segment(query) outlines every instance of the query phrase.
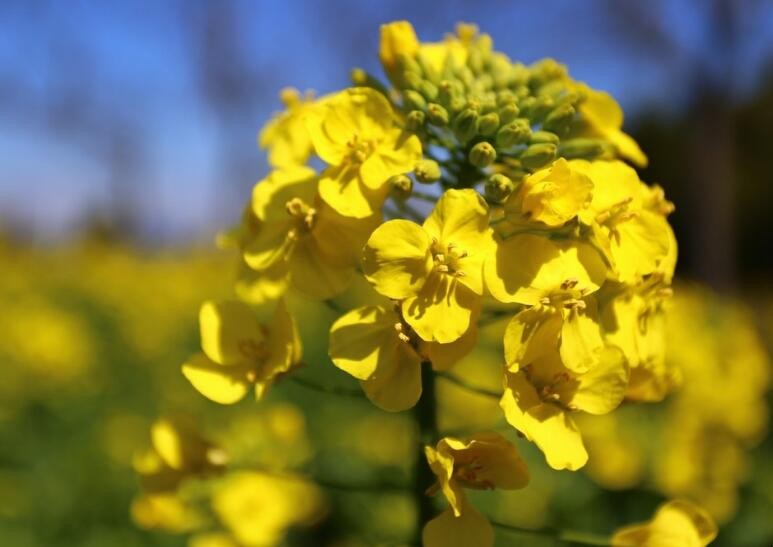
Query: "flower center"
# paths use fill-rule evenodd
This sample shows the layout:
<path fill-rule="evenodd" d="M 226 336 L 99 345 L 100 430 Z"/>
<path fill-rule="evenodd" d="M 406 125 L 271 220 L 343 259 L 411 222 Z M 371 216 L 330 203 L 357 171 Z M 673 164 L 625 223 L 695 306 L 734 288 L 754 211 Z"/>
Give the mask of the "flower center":
<path fill-rule="evenodd" d="M 461 260 L 467 257 L 468 253 L 457 248 L 453 243 L 449 243 L 447 246 L 443 246 L 437 239 L 433 238 L 431 249 L 434 265 L 434 270 L 439 272 L 448 274 L 457 277 L 464 277 L 465 273 L 461 268 L 462 265 Z"/>
<path fill-rule="evenodd" d="M 349 140 L 346 145 L 349 151 L 348 156 L 350 163 L 359 165 L 365 161 L 371 154 L 374 148 L 373 143 L 367 140 L 363 140 L 359 138 L 359 135 L 355 134 Z"/>
<path fill-rule="evenodd" d="M 462 463 L 456 463 L 453 474 L 455 479 L 463 483 L 468 487 L 478 489 L 493 489 L 494 485 L 492 482 L 481 478 L 477 475 L 485 467 L 477 462 L 477 458 L 473 458 L 471 461 Z"/>
<path fill-rule="evenodd" d="M 310 233 L 316 224 L 318 213 L 317 209 L 309 205 L 300 198 L 295 197 L 286 202 L 285 206 L 288 214 L 295 219 L 295 227 L 291 229 L 289 234 L 291 238 L 296 238 L 302 234 Z"/>

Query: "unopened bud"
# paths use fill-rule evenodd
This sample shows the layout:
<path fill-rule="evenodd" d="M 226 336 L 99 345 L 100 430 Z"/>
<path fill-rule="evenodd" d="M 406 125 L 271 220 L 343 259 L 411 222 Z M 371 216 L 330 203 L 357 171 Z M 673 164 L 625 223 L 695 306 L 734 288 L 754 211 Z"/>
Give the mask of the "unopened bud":
<path fill-rule="evenodd" d="M 406 71 L 403 75 L 403 79 L 407 88 L 418 90 L 421 86 L 424 80 L 418 73 L 411 71 Z"/>
<path fill-rule="evenodd" d="M 382 83 L 362 69 L 358 68 L 354 68 L 349 75 L 354 86 L 363 87 L 367 87 L 378 90 L 386 96 L 388 92 Z"/>
<path fill-rule="evenodd" d="M 524 151 L 520 157 L 522 163 L 527 169 L 535 170 L 545 166 L 551 162 L 556 157 L 557 149 L 557 145 L 550 143 L 541 143 L 531 145 Z"/>
<path fill-rule="evenodd" d="M 418 110 L 422 111 L 426 109 L 427 104 L 424 98 L 420 93 L 412 89 L 408 89 L 403 92 L 404 101 L 406 107 L 412 110 Z"/>
<path fill-rule="evenodd" d="M 487 200 L 494 203 L 503 203 L 512 193 L 515 189 L 516 185 L 510 178 L 505 175 L 500 173 L 497 173 L 490 176 L 484 186 L 484 190 Z"/>
<path fill-rule="evenodd" d="M 425 113 L 419 110 L 413 110 L 407 115 L 406 122 L 406 127 L 409 131 L 413 132 L 417 132 L 424 125 L 426 117 Z"/>
<path fill-rule="evenodd" d="M 397 60 L 397 67 L 400 72 L 404 73 L 408 72 L 412 72 L 420 76 L 423 72 L 421 65 L 418 63 L 414 57 L 407 55 L 403 53 L 398 55 Z"/>
<path fill-rule="evenodd" d="M 432 183 L 440 179 L 442 175 L 441 169 L 439 165 L 436 161 L 428 159 L 423 159 L 418 161 L 414 169 L 414 173 L 418 182 L 428 183 Z"/>
<path fill-rule="evenodd" d="M 611 146 L 603 140 L 590 138 L 575 138 L 562 141 L 559 149 L 559 153 L 562 157 L 571 158 L 596 159 L 604 156 L 610 150 Z"/>
<path fill-rule="evenodd" d="M 553 109 L 547 116 L 544 123 L 544 128 L 558 133 L 562 133 L 566 131 L 574 118 L 576 112 L 574 107 L 569 103 L 564 103 Z"/>
<path fill-rule="evenodd" d="M 437 99 L 439 91 L 437 86 L 428 80 L 424 80 L 417 89 L 418 89 L 425 98 L 430 101 L 433 101 Z"/>
<path fill-rule="evenodd" d="M 495 134 L 499 128 L 500 122 L 499 115 L 495 112 L 490 112 L 490 113 L 480 117 L 478 126 L 478 130 L 480 134 L 486 136 L 490 136 Z"/>
<path fill-rule="evenodd" d="M 447 110 L 442 106 L 436 103 L 429 103 L 427 106 L 427 114 L 430 122 L 436 125 L 441 126 L 446 126 L 449 122 L 449 114 Z"/>
<path fill-rule="evenodd" d="M 488 142 L 482 141 L 473 146 L 469 153 L 468 158 L 471 164 L 480 168 L 484 168 L 492 164 L 495 160 L 497 156 L 496 151 L 492 145 Z"/>
<path fill-rule="evenodd" d="M 529 144 L 547 143 L 558 144 L 560 140 L 558 136 L 554 133 L 549 131 L 537 131 L 533 132 L 529 140 Z"/>
<path fill-rule="evenodd" d="M 388 183 L 390 186 L 391 195 L 396 198 L 402 200 L 407 199 L 411 194 L 413 186 L 413 181 L 406 175 L 402 174 L 400 175 L 395 175 L 389 178 Z"/>
<path fill-rule="evenodd" d="M 515 120 L 518 116 L 520 112 L 519 108 L 515 102 L 510 102 L 503 105 L 499 111 L 499 116 L 501 124 L 507 124 Z"/>
<path fill-rule="evenodd" d="M 454 121 L 454 132 L 457 138 L 463 143 L 468 141 L 478 133 L 478 121 L 479 117 L 477 111 L 471 108 L 467 108 L 457 115 Z"/>
<path fill-rule="evenodd" d="M 500 129 L 496 136 L 496 142 L 499 147 L 506 148 L 522 143 L 527 142 L 531 134 L 531 128 L 528 120 L 524 118 L 520 118 L 511 122 Z"/>

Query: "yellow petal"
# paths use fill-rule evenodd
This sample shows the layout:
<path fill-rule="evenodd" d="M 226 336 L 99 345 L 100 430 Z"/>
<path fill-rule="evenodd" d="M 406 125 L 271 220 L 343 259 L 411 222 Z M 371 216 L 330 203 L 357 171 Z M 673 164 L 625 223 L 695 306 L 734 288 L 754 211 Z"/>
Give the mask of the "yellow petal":
<path fill-rule="evenodd" d="M 323 172 L 319 184 L 319 193 L 323 200 L 331 207 L 342 215 L 354 218 L 366 218 L 378 213 L 383 202 L 386 197 L 388 189 L 375 190 L 365 187 L 356 168 L 347 164 L 339 166 L 333 166 Z"/>
<path fill-rule="evenodd" d="M 252 367 L 244 366 L 235 366 L 223 367 L 211 361 L 201 353 L 190 358 L 182 367 L 183 374 L 191 383 L 196 390 L 209 399 L 220 404 L 233 404 L 243 399 L 249 389 L 249 384 L 245 377 Z"/>
<path fill-rule="evenodd" d="M 257 228 L 245 241 L 242 248 L 244 260 L 250 268 L 260 272 L 281 267 L 281 263 L 289 258 L 296 248 L 297 240 L 288 235 L 293 226 L 289 219 L 279 222 L 260 223 Z"/>
<path fill-rule="evenodd" d="M 416 164 L 422 157 L 422 151 L 421 142 L 416 135 L 409 134 L 395 127 L 386 131 L 376 149 L 365 161 L 360 168 L 360 176 L 366 187 L 374 190 L 384 187 L 388 179 L 394 175 L 407 173 L 413 170 Z"/>
<path fill-rule="evenodd" d="M 407 220 L 391 220 L 378 227 L 371 235 L 364 249 L 362 264 L 365 276 L 379 293 L 393 299 L 401 299 L 417 294 L 424 284 L 433 266 L 433 261 L 430 252 L 430 238 L 420 226 Z"/>
<path fill-rule="evenodd" d="M 704 547 L 713 541 L 717 534 L 717 528 L 713 519 L 701 508 L 685 500 L 673 500 L 664 504 L 659 508 L 650 522 L 627 526 L 615 532 L 611 540 L 611 544 L 616 547 Z"/>
<path fill-rule="evenodd" d="M 535 388 L 529 382 L 522 372 L 505 374 L 505 391 L 500 403 L 508 423 L 520 431 L 540 448 L 545 455 L 547 463 L 554 469 L 576 470 L 585 465 L 588 457 L 578 429 L 573 419 L 557 405 L 541 401 Z"/>
<path fill-rule="evenodd" d="M 202 349 L 209 358 L 216 363 L 223 365 L 241 364 L 250 359 L 251 355 L 257 352 L 264 343 L 264 337 L 261 327 L 255 314 L 249 306 L 237 300 L 227 300 L 223 301 L 207 301 L 201 307 L 199 317 Z"/>
<path fill-rule="evenodd" d="M 573 290 L 587 294 L 597 290 L 606 277 L 606 267 L 599 254 L 593 247 L 586 243 L 566 241 L 552 241 L 543 237 L 527 234 L 521 234 L 513 236 L 498 244 L 496 252 L 491 255 L 484 265 L 484 278 L 489 291 L 498 300 L 509 303 L 515 302 L 527 305 L 539 304 L 540 299 L 560 291 L 562 283 L 568 280 L 576 281 Z"/>
<path fill-rule="evenodd" d="M 313 203 L 317 192 L 316 172 L 312 169 L 304 166 L 288 166 L 274 171 L 265 179 L 256 184 L 253 190 L 251 203 L 252 211 L 261 222 L 278 222 L 289 219 L 285 204 L 293 198 L 298 198 L 309 204 Z"/>
<path fill-rule="evenodd" d="M 367 380 L 374 374 L 380 363 L 395 345 L 400 344 L 394 325 L 400 321 L 395 311 L 379 306 L 368 306 L 353 310 L 336 320 L 330 330 L 329 355 L 336 366 L 360 380 Z"/>
<path fill-rule="evenodd" d="M 421 361 L 417 354 L 404 342 L 393 346 L 379 361 L 376 369 L 368 380 L 361 381 L 361 385 L 368 398 L 377 406 L 383 410 L 391 412 L 399 412 L 413 407 L 419 399 L 422 393 L 421 374 Z"/>
<path fill-rule="evenodd" d="M 460 190 L 452 189 L 446 191 L 440 198 L 432 212 L 424 222 L 423 227 L 426 232 L 444 245 L 452 243 L 468 253 L 476 251 L 477 246 L 488 227 L 488 207 L 479 193 L 473 189 L 466 189 Z"/>
<path fill-rule="evenodd" d="M 560 314 L 554 313 L 549 308 L 526 308 L 513 317 L 507 325 L 503 341 L 506 364 L 512 372 L 516 372 L 520 367 L 528 365 L 550 352 L 558 349 L 560 331 L 562 323 Z"/>
<path fill-rule="evenodd" d="M 560 158 L 551 165 L 529 176 L 525 179 L 518 193 L 513 198 L 520 200 L 522 211 L 528 215 L 530 219 L 552 227 L 560 226 L 575 217 L 590 204 L 593 184 L 587 176 L 571 169 L 569 164 L 564 158 Z"/>
<path fill-rule="evenodd" d="M 382 25 L 380 31 L 380 44 L 379 55 L 385 70 L 389 73 L 393 72 L 396 68 L 398 57 L 401 55 L 412 57 L 418 52 L 419 44 L 416 34 L 410 22 L 406 21 L 397 21 L 388 24 Z"/>
<path fill-rule="evenodd" d="M 478 339 L 478 330 L 474 323 L 471 326 L 460 338 L 453 342 L 445 344 L 433 342 L 425 342 L 423 345 L 424 351 L 431 363 L 433 370 L 440 371 L 448 370 L 461 359 L 468 354 L 474 349 Z"/>
<path fill-rule="evenodd" d="M 428 522 L 423 529 L 422 540 L 424 547 L 492 547 L 494 543 L 494 532 L 488 520 L 468 503 L 460 516 L 456 517 L 450 509 L 446 510 L 437 517 Z"/>
<path fill-rule="evenodd" d="M 278 375 L 287 371 L 300 361 L 302 352 L 301 341 L 293 318 L 288 311 L 284 300 L 280 300 L 277 304 L 274 314 L 270 324 L 266 344 L 268 355 L 257 371 L 256 381 L 264 381 L 273 379 Z"/>
<path fill-rule="evenodd" d="M 524 488 L 529 482 L 528 468 L 513 444 L 500 434 L 495 432 L 480 432 L 471 436 L 465 441 L 449 438 L 443 440 L 453 452 L 456 464 L 473 463 L 476 469 L 475 475 L 476 480 L 488 486 L 503 489 L 517 489 Z"/>
<path fill-rule="evenodd" d="M 671 241 L 670 228 L 666 219 L 660 215 L 643 209 L 632 219 L 618 224 L 611 239 L 610 251 L 617 280 L 626 283 L 635 283 L 642 277 L 657 270 L 659 263 L 667 257 Z"/>
<path fill-rule="evenodd" d="M 314 299 L 321 300 L 330 298 L 344 291 L 349 285 L 354 275 L 354 267 L 340 267 L 326 262 L 326 258 L 313 238 L 306 237 L 300 240 L 288 264 L 292 284 L 296 289 Z"/>
<path fill-rule="evenodd" d="M 460 338 L 470 327 L 473 316 L 477 317 L 481 306 L 480 297 L 452 276 L 436 272 L 431 274 L 417 296 L 404 299 L 402 303 L 403 317 L 422 339 L 428 342 L 450 343 Z"/>
<path fill-rule="evenodd" d="M 259 272 L 249 267 L 244 261 L 239 259 L 234 289 L 239 298 L 253 305 L 258 305 L 278 299 L 286 292 L 289 280 L 286 262 L 280 262 L 275 267 Z"/>
<path fill-rule="evenodd" d="M 562 364 L 574 372 L 583 373 L 595 366 L 599 359 L 599 355 L 604 347 L 595 300 L 591 297 L 584 299 L 586 307 L 582 309 L 576 308 L 565 313 L 561 328 L 560 353 Z"/>
<path fill-rule="evenodd" d="M 425 446 L 425 457 L 430 468 L 437 478 L 437 484 L 448 502 L 454 516 L 460 517 L 465 500 L 465 496 L 461 487 L 454 478 L 454 467 L 455 463 L 453 455 L 446 449 L 445 451 L 444 440 L 439 441 L 437 449 L 430 446 Z"/>
<path fill-rule="evenodd" d="M 352 267 L 357 265 L 362 255 L 363 248 L 368 238 L 373 231 L 381 222 L 380 215 L 375 215 L 361 219 L 343 216 L 322 202 L 319 208 L 315 227 L 312 233 L 318 248 L 325 257 L 325 261 L 332 265 Z"/>
<path fill-rule="evenodd" d="M 583 411 L 593 414 L 604 414 L 610 412 L 620 404 L 625 394 L 629 376 L 627 362 L 621 350 L 613 346 L 607 346 L 600 352 L 598 363 L 586 373 L 577 376 L 578 385 L 573 389 L 577 390 L 570 396 L 572 405 Z M 565 396 L 560 387 L 556 391 Z"/>

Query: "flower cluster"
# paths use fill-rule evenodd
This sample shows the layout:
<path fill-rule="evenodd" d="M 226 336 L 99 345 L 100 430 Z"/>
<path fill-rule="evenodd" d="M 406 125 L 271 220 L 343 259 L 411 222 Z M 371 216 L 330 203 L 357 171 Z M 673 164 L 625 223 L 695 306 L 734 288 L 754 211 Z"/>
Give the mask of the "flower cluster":
<path fill-rule="evenodd" d="M 224 405 L 241 400 L 253 385 L 259 399 L 272 384 L 301 365 L 301 343 L 284 298 L 294 292 L 345 310 L 330 328 L 328 351 L 333 364 L 359 381 L 366 396 L 378 407 L 394 412 L 434 403 L 422 394 L 435 374 L 444 375 L 476 346 L 479 324 L 510 317 L 502 343 L 502 408 L 505 419 L 524 437 L 538 445 L 551 468 L 577 470 L 588 460 L 575 414 L 608 414 L 624 399 L 659 401 L 679 379 L 663 358 L 663 302 L 670 296 L 677 246 L 666 216 L 674 209 L 659 187 L 643 184 L 633 166 L 646 165 L 646 158 L 633 139 L 621 131 L 622 111 L 612 97 L 570 77 L 565 67 L 550 59 L 526 66 L 493 49 L 491 37 L 466 24 L 440 43 L 421 43 L 407 21 L 382 26 L 380 55 L 390 86 L 359 70 L 352 72 L 354 87 L 319 98 L 286 90 L 282 96 L 287 108 L 262 131 L 259 144 L 267 150 L 271 173 L 256 185 L 238 226 L 222 238 L 239 252 L 238 301 L 207 302 L 200 312 L 202 352 L 183 365 L 183 373 L 200 393 Z M 444 438 L 425 455 L 451 508 L 424 528 L 425 545 L 491 545 L 494 539 L 488 522 L 467 503 L 462 488 L 521 488 L 529 478 L 514 446 L 497 434 L 485 433 L 462 439 Z M 349 306 L 357 278 L 366 280 L 372 291 L 359 305 Z M 272 306 L 274 318 L 262 325 L 251 305 Z"/>

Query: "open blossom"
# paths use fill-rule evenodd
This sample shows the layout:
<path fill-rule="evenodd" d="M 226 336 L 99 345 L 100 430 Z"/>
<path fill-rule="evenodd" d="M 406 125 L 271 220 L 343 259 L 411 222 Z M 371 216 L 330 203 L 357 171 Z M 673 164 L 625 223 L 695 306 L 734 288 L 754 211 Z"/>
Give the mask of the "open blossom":
<path fill-rule="evenodd" d="M 200 323 L 202 352 L 191 357 L 182 367 L 183 374 L 199 392 L 211 400 L 223 404 L 231 404 L 243 399 L 250 389 L 254 389 L 256 398 L 260 399 L 273 382 L 299 364 L 301 353 L 301 344 L 293 318 L 289 314 L 283 300 L 278 303 L 272 319 L 267 325 L 260 324 L 253 310 L 245 303 L 234 301 L 204 302 L 200 312 Z"/>
<path fill-rule="evenodd" d="M 282 90 L 280 97 L 286 107 L 285 111 L 277 115 L 269 121 L 261 131 L 259 137 L 260 147 L 268 150 L 268 163 L 275 168 L 280 168 L 285 166 L 304 165 L 309 159 L 313 151 L 311 141 L 305 126 L 305 117 L 317 103 L 309 97 L 302 97 L 297 90 L 290 88 Z"/>
<path fill-rule="evenodd" d="M 401 220 L 388 221 L 375 230 L 366 244 L 363 257 L 363 269 L 366 277 L 378 292 L 389 298 L 402 301 L 401 312 L 406 321 L 423 340 L 448 343 L 458 339 L 470 328 L 472 319 L 478 312 L 483 291 L 482 264 L 491 249 L 492 242 L 488 221 L 488 209 L 480 195 L 472 189 L 462 190 L 449 190 L 441 197 L 433 211 L 421 226 L 411 221 Z"/>
<path fill-rule="evenodd" d="M 617 531 L 611 539 L 611 546 L 616 547 L 704 547 L 712 542 L 717 534 L 716 524 L 710 516 L 701 508 L 686 500 L 672 500 L 660 506 L 651 521 L 644 523 L 627 526 Z"/>
<path fill-rule="evenodd" d="M 329 350 L 333 363 L 359 380 L 365 393 L 374 404 L 387 411 L 400 411 L 413 407 L 421 395 L 421 366 L 431 366 L 436 370 L 446 370 L 473 348 L 477 339 L 476 329 L 470 329 L 460 338 L 448 344 L 423 341 L 401 316 L 399 306 L 380 305 L 357 308 L 338 319 L 331 328 Z"/>
<path fill-rule="evenodd" d="M 440 515 L 426 524 L 423 531 L 423 544 L 427 547 L 464 547 L 472 545 L 483 547 L 493 546 L 493 531 L 487 519 L 470 504 L 464 492 L 465 488 L 489 490 L 496 488 L 508 490 L 524 488 L 529 483 L 529 473 L 515 446 L 497 432 L 483 432 L 474 435 L 465 440 L 449 437 L 442 438 L 434 448 L 430 446 L 425 447 L 426 458 L 433 472 L 438 478 L 433 491 L 441 491 L 448 503 L 448 508 Z"/>
<path fill-rule="evenodd" d="M 377 214 L 390 189 L 388 182 L 391 176 L 411 172 L 422 154 L 421 143 L 417 136 L 406 133 L 397 123 L 397 115 L 387 99 L 379 92 L 370 88 L 351 88 L 331 97 L 312 111 L 305 119 L 316 154 L 330 166 L 322 173 L 319 183 L 319 191 L 323 200 L 340 214 L 348 217 L 363 218 Z"/>

